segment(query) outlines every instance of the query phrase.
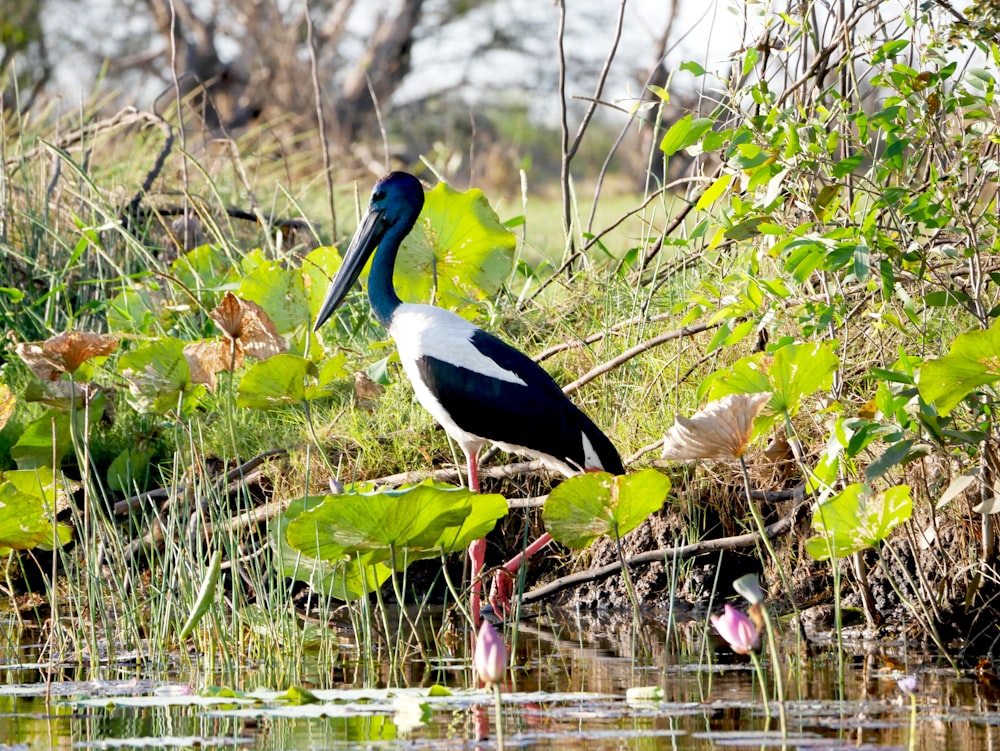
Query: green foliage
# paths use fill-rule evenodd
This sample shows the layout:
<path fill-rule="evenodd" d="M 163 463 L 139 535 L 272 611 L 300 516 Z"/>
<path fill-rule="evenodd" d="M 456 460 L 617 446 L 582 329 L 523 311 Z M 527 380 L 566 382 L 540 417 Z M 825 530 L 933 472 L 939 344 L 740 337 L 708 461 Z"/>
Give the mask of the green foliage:
<path fill-rule="evenodd" d="M 302 357 L 292 354 L 279 354 L 251 366 L 244 375 L 238 387 L 237 406 L 242 408 L 269 409 L 298 404 L 306 400 L 308 395 L 315 396 L 317 389 L 315 382 L 319 373 L 314 363 Z"/>
<path fill-rule="evenodd" d="M 212 606 L 221 570 L 222 556 L 222 549 L 217 549 L 213 553 L 201 584 L 193 606 L 187 618 L 178 635 L 178 639 L 182 640 L 188 637 L 194 630 L 197 625 Z"/>
<path fill-rule="evenodd" d="M 570 478 L 562 482 L 550 494 L 543 509 L 543 518 L 547 530 L 557 542 L 576 549 L 586 548 L 601 536 L 610 535 L 617 539 L 639 526 L 648 516 L 661 508 L 671 487 L 670 479 L 655 469 L 647 469 L 631 475 L 616 476 L 603 472 L 587 473 Z"/>
<path fill-rule="evenodd" d="M 826 560 L 834 556 L 841 558 L 874 546 L 885 540 L 894 528 L 908 520 L 912 513 L 912 502 L 909 487 L 904 485 L 894 486 L 881 493 L 874 493 L 867 485 L 853 484 L 820 505 L 813 517 L 813 528 L 819 535 L 806 541 L 806 551 L 817 560 Z"/>
<path fill-rule="evenodd" d="M 924 401 L 935 406 L 940 414 L 946 415 L 979 387 L 993 384 L 1000 380 L 1000 325 L 995 323 L 988 330 L 967 332 L 955 338 L 946 356 L 927 360 L 920 370 L 919 391 Z"/>
<path fill-rule="evenodd" d="M 417 559 L 463 550 L 474 540 L 483 537 L 507 511 L 506 501 L 500 495 L 482 495 L 460 488 L 422 484 L 402 489 L 370 493 L 352 493 L 326 497 L 323 503 L 304 510 L 289 522 L 286 532 L 287 543 L 311 557 L 329 561 L 345 557 L 362 556 L 366 565 L 394 560 L 397 568 Z"/>
<path fill-rule="evenodd" d="M 4 473 L 0 482 L 0 555 L 7 555 L 12 550 L 24 550 L 36 547 L 51 550 L 56 542 L 55 534 L 62 545 L 72 540 L 72 529 L 67 524 L 52 521 L 57 501 L 62 491 L 63 478 L 56 479 L 51 470 L 46 467 L 31 470 L 14 470 Z"/>
<path fill-rule="evenodd" d="M 414 229 L 403 241 L 398 257 L 395 284 L 401 299 L 413 302 L 431 302 L 447 308 L 459 308 L 495 295 L 512 271 L 516 238 L 499 220 L 482 191 L 477 189 L 460 192 L 441 182 L 426 194 L 424 207 Z"/>
<path fill-rule="evenodd" d="M 165 337 L 143 345 L 136 349 L 123 355 L 119 360 L 117 371 L 128 382 L 130 402 L 138 412 L 153 412 L 162 414 L 174 411 L 180 414 L 190 414 L 197 406 L 205 393 L 205 386 L 192 383 L 190 367 L 184 353 L 186 342 L 172 337 Z"/>
<path fill-rule="evenodd" d="M 277 550 L 283 576 L 305 581 L 315 590 L 343 601 L 352 601 L 366 596 L 380 587 L 392 575 L 392 569 L 383 563 L 363 564 L 358 556 L 348 560 L 327 561 L 291 546 L 286 539 L 288 525 L 305 511 L 325 502 L 326 496 L 307 496 L 293 501 L 279 517 L 272 533 L 272 547 Z M 306 547 L 318 551 L 319 539 L 315 537 Z M 316 534 L 319 529 L 313 524 Z"/>
<path fill-rule="evenodd" d="M 701 390 L 711 401 L 730 394 L 771 392 L 772 396 L 768 403 L 768 414 L 759 417 L 755 424 L 754 436 L 759 435 L 772 427 L 777 420 L 794 417 L 802 405 L 804 398 L 830 386 L 834 372 L 839 365 L 839 359 L 834 351 L 837 342 L 815 342 L 799 344 L 788 344 L 771 353 L 759 353 L 740 359 L 730 368 L 717 372 L 702 384 Z"/>

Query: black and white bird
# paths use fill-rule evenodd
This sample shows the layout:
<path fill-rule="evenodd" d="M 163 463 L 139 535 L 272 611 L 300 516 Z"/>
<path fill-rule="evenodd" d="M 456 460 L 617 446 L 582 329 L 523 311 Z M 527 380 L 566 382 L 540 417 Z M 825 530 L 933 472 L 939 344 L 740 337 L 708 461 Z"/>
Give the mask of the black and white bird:
<path fill-rule="evenodd" d="M 419 180 L 407 172 L 393 172 L 377 181 L 370 202 L 316 318 L 315 329 L 319 329 L 344 300 L 377 247 L 368 278 L 368 295 L 374 317 L 387 329 L 397 347 L 400 360 L 419 401 L 461 447 L 467 463 L 469 489 L 479 491 L 477 456 L 485 444 L 492 443 L 506 451 L 535 458 L 566 476 L 597 470 L 624 475 L 621 457 L 609 439 L 564 393 L 547 372 L 523 353 L 452 312 L 435 306 L 402 302 L 393 285 L 394 266 L 401 243 L 414 226 L 424 204 L 424 191 Z M 485 541 L 479 540 L 470 547 L 473 581 L 473 613 L 478 624 L 480 589 L 479 578 L 485 552 Z"/>

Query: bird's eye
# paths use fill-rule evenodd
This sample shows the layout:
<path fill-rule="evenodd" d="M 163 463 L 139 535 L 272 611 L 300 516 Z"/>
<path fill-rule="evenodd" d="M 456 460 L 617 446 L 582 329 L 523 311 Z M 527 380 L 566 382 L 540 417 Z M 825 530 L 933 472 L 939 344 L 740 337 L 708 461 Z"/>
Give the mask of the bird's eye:
<path fill-rule="evenodd" d="M 372 199 L 374 201 L 382 201 L 385 197 L 385 192 L 381 190 L 377 190 L 373 192 Z"/>

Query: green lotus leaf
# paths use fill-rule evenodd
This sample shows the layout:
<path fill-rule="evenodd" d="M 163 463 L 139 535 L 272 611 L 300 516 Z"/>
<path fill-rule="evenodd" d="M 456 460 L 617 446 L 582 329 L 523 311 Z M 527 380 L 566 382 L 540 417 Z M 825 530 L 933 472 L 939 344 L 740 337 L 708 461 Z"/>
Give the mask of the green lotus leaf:
<path fill-rule="evenodd" d="M 813 528 L 819 535 L 806 541 L 806 551 L 817 560 L 825 560 L 834 556 L 845 557 L 862 550 L 875 546 L 889 535 L 893 529 L 909 519 L 912 513 L 912 503 L 909 486 L 904 485 L 894 486 L 882 493 L 875 494 L 868 486 L 856 483 L 849 486 L 833 497 L 819 505 L 813 516 Z"/>
<path fill-rule="evenodd" d="M 66 543 L 73 537 L 71 528 L 61 523 L 53 524 L 50 507 L 43 496 L 26 492 L 10 481 L 6 480 L 0 484 L 0 551 L 8 552 L 12 549 L 23 550 L 39 547 L 51 549 L 55 542 L 53 531 L 58 535 L 60 542 Z"/>
<path fill-rule="evenodd" d="M 417 558 L 436 557 L 441 551 L 450 552 L 463 549 L 473 539 L 484 536 L 507 511 L 506 501 L 502 497 L 476 494 L 462 488 L 442 488 L 427 483 L 400 490 L 366 493 L 349 493 L 325 497 L 323 503 L 303 511 L 287 525 L 286 538 L 290 545 L 311 557 L 327 561 L 361 556 L 364 564 L 385 562 L 395 557 L 395 566 L 400 567 Z"/>
<path fill-rule="evenodd" d="M 258 409 L 269 409 L 303 402 L 307 397 L 307 378 L 311 381 L 318 377 L 318 370 L 313 362 L 297 355 L 285 353 L 270 357 L 251 366 L 243 376 L 238 387 L 237 398 L 237 406 Z M 312 394 L 315 390 L 310 382 L 308 394 Z"/>
<path fill-rule="evenodd" d="M 543 510 L 543 518 L 546 528 L 555 540 L 569 547 L 577 549 L 586 548 L 596 539 L 606 534 L 623 536 L 643 522 L 648 516 L 661 508 L 671 487 L 670 479 L 655 469 L 648 469 L 631 475 L 615 476 L 605 472 L 587 473 L 567 479 L 551 492 Z"/>
<path fill-rule="evenodd" d="M 412 302 L 433 302 L 442 307 L 457 309 L 495 294 L 512 271 L 516 238 L 499 220 L 482 191 L 477 189 L 461 192 L 444 183 L 439 183 L 435 188 L 427 192 L 423 209 L 415 227 L 403 242 L 398 257 L 394 279 L 398 294 L 402 299 Z"/>

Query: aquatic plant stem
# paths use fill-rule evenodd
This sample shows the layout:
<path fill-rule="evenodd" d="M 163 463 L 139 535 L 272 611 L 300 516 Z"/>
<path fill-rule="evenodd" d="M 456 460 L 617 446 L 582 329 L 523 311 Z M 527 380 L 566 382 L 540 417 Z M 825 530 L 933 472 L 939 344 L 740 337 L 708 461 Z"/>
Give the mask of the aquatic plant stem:
<path fill-rule="evenodd" d="M 757 679 L 760 686 L 765 715 L 765 720 L 769 723 L 771 716 L 767 682 L 759 656 L 755 650 L 750 650 L 749 655 L 754 668 Z"/>
<path fill-rule="evenodd" d="M 740 455 L 739 460 L 747 502 L 761 539 L 762 543 L 772 559 L 781 582 L 793 610 L 798 616 L 798 610 L 791 584 L 771 542 L 759 511 L 753 501 L 749 473 L 744 456 Z"/>
<path fill-rule="evenodd" d="M 637 628 L 641 625 L 640 620 L 640 608 L 628 567 L 625 561 L 620 535 L 618 533 L 618 526 L 616 522 L 614 526 L 614 533 L 616 549 L 621 567 L 623 579 L 633 610 L 634 623 Z"/>
<path fill-rule="evenodd" d="M 779 722 L 781 729 L 782 737 L 787 737 L 787 726 L 784 708 L 785 695 L 782 668 L 782 662 L 779 655 L 773 625 L 768 609 L 761 603 L 760 611 L 765 627 L 769 654 L 773 668 L 775 687 L 779 711 Z"/>
<path fill-rule="evenodd" d="M 494 695 L 495 716 L 497 740 L 497 746 L 500 751 L 504 750 L 504 740 L 502 714 L 502 706 L 501 691 L 499 683 L 493 683 L 492 688 Z"/>

